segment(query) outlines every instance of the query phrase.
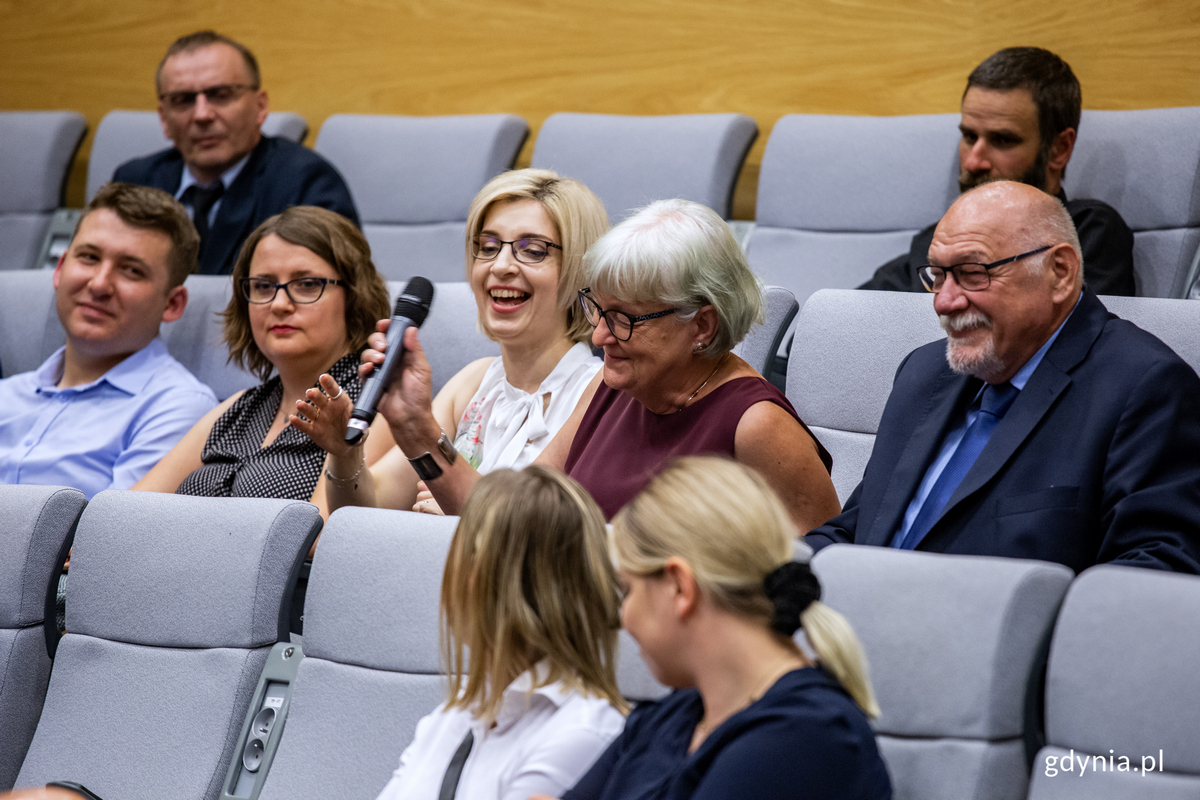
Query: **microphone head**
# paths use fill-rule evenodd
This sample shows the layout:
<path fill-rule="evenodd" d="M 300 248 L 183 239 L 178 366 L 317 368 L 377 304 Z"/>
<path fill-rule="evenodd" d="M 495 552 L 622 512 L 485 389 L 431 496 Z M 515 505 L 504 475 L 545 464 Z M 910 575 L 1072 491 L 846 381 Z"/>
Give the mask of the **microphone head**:
<path fill-rule="evenodd" d="M 427 279 L 423 277 L 413 277 L 408 283 L 400 296 L 396 300 L 393 316 L 406 318 L 411 320 L 414 327 L 420 327 L 427 317 L 434 293 L 433 284 Z"/>

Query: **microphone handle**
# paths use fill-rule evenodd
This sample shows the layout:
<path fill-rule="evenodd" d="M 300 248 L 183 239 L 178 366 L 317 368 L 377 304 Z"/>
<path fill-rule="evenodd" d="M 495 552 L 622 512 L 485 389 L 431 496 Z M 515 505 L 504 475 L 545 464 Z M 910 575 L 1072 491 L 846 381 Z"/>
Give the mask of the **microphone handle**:
<path fill-rule="evenodd" d="M 387 350 L 383 363 L 375 369 L 364 384 L 345 433 L 345 441 L 352 446 L 359 444 L 376 415 L 378 402 L 390 385 L 393 378 L 393 373 L 398 367 L 405 351 L 403 341 L 405 332 L 413 325 L 413 321 L 406 317 L 393 317 L 388 330 L 387 341 Z"/>

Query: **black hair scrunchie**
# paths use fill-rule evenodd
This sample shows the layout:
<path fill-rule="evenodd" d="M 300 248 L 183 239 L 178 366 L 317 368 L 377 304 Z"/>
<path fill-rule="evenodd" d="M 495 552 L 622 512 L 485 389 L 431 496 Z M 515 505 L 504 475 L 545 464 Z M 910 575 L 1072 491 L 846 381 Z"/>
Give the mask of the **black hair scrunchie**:
<path fill-rule="evenodd" d="M 786 562 L 775 569 L 765 577 L 763 583 L 765 594 L 774 606 L 774 614 L 771 623 L 771 629 L 790 638 L 801 626 L 800 616 L 812 602 L 819 600 L 821 595 L 821 585 L 807 563 Z"/>

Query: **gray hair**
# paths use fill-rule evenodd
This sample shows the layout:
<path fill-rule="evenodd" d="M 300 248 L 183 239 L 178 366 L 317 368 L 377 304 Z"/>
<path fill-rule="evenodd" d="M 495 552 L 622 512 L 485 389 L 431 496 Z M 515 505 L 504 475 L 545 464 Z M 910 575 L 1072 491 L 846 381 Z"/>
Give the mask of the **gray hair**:
<path fill-rule="evenodd" d="M 753 324 L 764 321 L 762 288 L 726 222 L 708 207 L 684 199 L 654 201 L 611 229 L 588 250 L 584 258 L 585 284 L 598 291 L 622 301 L 662 303 L 680 309 L 677 319 L 690 320 L 701 307 L 712 304 L 719 318 L 718 330 L 704 355 L 714 358 L 724 355 L 743 339 Z"/>
<path fill-rule="evenodd" d="M 1081 245 L 1077 230 L 1068 210 L 1059 198 L 1047 194 L 1045 205 L 1037 209 L 1035 221 L 1024 238 L 1022 249 L 1032 249 L 1048 244 L 1066 243 L 1072 247 L 1080 260 L 1080 268 L 1076 280 L 1076 288 L 1081 287 L 1083 282 L 1083 258 Z M 1029 262 L 1029 269 L 1040 274 L 1047 268 L 1046 253 L 1043 256 Z"/>

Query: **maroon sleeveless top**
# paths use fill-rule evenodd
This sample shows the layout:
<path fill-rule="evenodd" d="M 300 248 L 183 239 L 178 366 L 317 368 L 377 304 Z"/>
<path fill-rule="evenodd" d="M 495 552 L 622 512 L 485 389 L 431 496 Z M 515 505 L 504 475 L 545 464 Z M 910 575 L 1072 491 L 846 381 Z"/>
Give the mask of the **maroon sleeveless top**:
<path fill-rule="evenodd" d="M 785 396 L 762 377 L 748 376 L 728 381 L 694 403 L 670 414 L 657 415 L 628 395 L 600 383 L 574 438 L 565 465 L 565 472 L 587 489 L 609 520 L 675 458 L 688 455 L 721 454 L 733 457 L 736 429 L 744 413 L 757 402 L 770 401 L 787 410 L 807 432 L 812 435 Z M 822 462 L 831 470 L 833 458 L 814 436 Z"/>

